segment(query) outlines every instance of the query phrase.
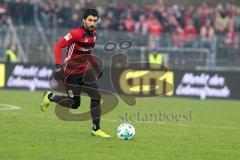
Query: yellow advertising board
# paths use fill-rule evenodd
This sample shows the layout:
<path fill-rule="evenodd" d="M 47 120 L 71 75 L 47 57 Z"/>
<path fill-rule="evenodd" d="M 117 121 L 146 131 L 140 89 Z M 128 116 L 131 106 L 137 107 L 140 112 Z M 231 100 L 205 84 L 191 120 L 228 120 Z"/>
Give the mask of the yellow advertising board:
<path fill-rule="evenodd" d="M 4 64 L 0 64 L 0 88 L 4 87 L 5 85 L 5 65 Z"/>

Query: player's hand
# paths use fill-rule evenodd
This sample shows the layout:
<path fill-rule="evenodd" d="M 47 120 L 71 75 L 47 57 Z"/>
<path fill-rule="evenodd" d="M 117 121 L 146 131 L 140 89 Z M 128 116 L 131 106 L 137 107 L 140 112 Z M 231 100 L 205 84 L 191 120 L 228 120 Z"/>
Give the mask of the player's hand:
<path fill-rule="evenodd" d="M 55 80 L 59 81 L 60 80 L 64 80 L 64 72 L 62 66 L 60 64 L 56 64 L 56 67 L 54 71 L 54 76 Z"/>

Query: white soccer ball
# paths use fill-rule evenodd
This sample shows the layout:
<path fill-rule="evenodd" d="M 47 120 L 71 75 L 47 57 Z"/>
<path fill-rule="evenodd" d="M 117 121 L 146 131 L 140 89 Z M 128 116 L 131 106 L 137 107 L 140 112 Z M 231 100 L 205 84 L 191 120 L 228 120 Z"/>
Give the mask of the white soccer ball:
<path fill-rule="evenodd" d="M 123 123 L 118 127 L 117 132 L 118 139 L 119 138 L 125 140 L 129 140 L 133 138 L 135 134 L 135 128 L 129 123 Z"/>

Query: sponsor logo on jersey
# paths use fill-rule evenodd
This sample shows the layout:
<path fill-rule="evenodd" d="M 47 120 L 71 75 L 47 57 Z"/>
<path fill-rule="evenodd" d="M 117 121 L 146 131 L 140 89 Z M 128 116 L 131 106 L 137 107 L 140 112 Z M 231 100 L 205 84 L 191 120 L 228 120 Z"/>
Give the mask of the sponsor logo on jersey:
<path fill-rule="evenodd" d="M 92 47 L 88 48 L 81 47 L 80 49 L 79 47 L 79 51 L 85 51 L 83 52 L 91 51 L 93 48 Z"/>
<path fill-rule="evenodd" d="M 67 41 L 69 41 L 72 37 L 73 36 L 69 33 L 63 38 Z"/>

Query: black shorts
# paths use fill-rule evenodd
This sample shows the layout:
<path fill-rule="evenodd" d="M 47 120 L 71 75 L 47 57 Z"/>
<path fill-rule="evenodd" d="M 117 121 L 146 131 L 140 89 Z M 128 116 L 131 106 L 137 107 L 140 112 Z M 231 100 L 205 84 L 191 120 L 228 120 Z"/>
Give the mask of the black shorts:
<path fill-rule="evenodd" d="M 100 99 L 99 89 L 98 80 L 96 74 L 91 70 L 87 70 L 86 72 L 80 74 L 68 75 L 70 76 L 66 77 L 65 84 L 66 91 L 68 95 L 68 97 L 75 100 L 76 101 L 80 101 L 80 98 L 81 92 L 85 92 L 86 93 L 92 98 L 96 99 Z"/>

